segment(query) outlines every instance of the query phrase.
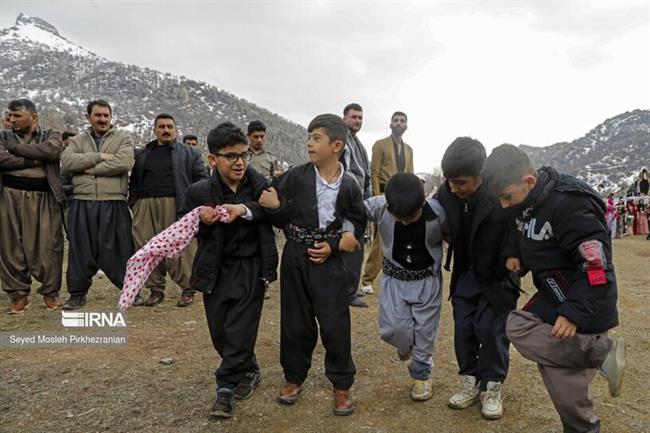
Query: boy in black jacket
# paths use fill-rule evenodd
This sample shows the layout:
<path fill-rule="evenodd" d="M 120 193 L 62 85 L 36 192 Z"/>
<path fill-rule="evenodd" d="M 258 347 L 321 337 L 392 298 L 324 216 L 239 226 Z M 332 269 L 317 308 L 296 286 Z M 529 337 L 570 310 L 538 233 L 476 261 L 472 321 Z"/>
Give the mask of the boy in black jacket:
<path fill-rule="evenodd" d="M 486 156 L 485 149 L 479 141 L 468 137 L 458 137 L 447 149 L 443 157 L 442 166 L 446 181 L 440 188 L 437 197 L 447 213 L 451 234 L 451 240 L 448 257 L 453 253 L 453 268 L 450 287 L 454 321 L 454 346 L 460 374 L 464 376 L 460 389 L 449 400 L 449 406 L 456 409 L 463 409 L 472 405 L 480 399 L 482 406 L 481 414 L 488 419 L 499 419 L 502 414 L 501 386 L 507 375 L 509 364 L 509 344 L 505 331 L 507 313 L 515 308 L 519 292 L 519 278 L 506 268 L 506 261 L 519 255 L 515 240 L 515 231 L 511 224 L 509 213 L 503 210 L 496 199 L 488 194 L 482 182 L 481 172 Z"/>
<path fill-rule="evenodd" d="M 510 209 L 516 218 L 516 225 L 521 234 L 521 263 L 509 262 L 512 271 L 531 270 L 538 291 L 522 310 L 515 310 L 509 316 L 507 326 L 508 337 L 523 356 L 537 363 L 547 389 L 564 426 L 564 432 L 600 433 L 600 422 L 594 414 L 589 385 L 597 369 L 607 378 L 611 395 L 616 397 L 620 393 L 625 363 L 625 347 L 623 339 L 607 337 L 607 331 L 618 325 L 616 280 L 612 260 L 611 241 L 605 219 L 605 205 L 596 191 L 583 182 L 571 176 L 559 174 L 552 168 L 544 167 L 536 171 L 525 153 L 513 145 L 503 145 L 494 149 L 485 164 L 484 177 L 491 191 L 498 196 L 503 207 Z"/>
<path fill-rule="evenodd" d="M 261 192 L 270 185 L 264 177 L 248 167 L 251 156 L 248 149 L 247 139 L 241 130 L 231 123 L 226 121 L 209 132 L 207 142 L 210 153 L 207 159 L 214 171 L 210 178 L 194 184 L 187 190 L 184 213 L 203 205 L 200 214 L 201 221 L 197 235 L 198 247 L 193 263 L 191 285 L 193 289 L 203 292 L 205 309 L 211 337 L 215 348 L 223 360 L 215 373 L 217 385 L 217 398 L 209 415 L 220 418 L 230 418 L 233 414 L 234 398 L 249 399 L 261 378 L 254 351 L 263 302 L 265 283 L 275 280 L 278 257 L 272 225 L 264 219 L 264 214 L 257 201 Z M 219 221 L 214 205 L 221 205 L 229 211 L 231 217 L 227 226 Z"/>
<path fill-rule="evenodd" d="M 338 160 L 346 138 L 347 129 L 341 118 L 332 114 L 323 114 L 313 119 L 308 128 L 309 136 L 307 146 L 310 162 L 293 168 L 274 181 L 274 187 L 262 193 L 259 202 L 265 208 L 275 225 L 283 228 L 287 239 L 283 252 L 281 270 L 281 361 L 286 381 L 278 396 L 279 403 L 292 404 L 296 402 L 311 364 L 312 353 L 317 342 L 319 329 L 325 350 L 325 374 L 334 387 L 334 413 L 339 416 L 353 413 L 354 407 L 349 391 L 354 381 L 355 369 L 351 354 L 350 318 L 347 289 L 347 278 L 341 252 L 354 250 L 365 229 L 365 213 L 360 189 Z M 354 225 L 354 233 L 341 234 L 343 219 Z"/>

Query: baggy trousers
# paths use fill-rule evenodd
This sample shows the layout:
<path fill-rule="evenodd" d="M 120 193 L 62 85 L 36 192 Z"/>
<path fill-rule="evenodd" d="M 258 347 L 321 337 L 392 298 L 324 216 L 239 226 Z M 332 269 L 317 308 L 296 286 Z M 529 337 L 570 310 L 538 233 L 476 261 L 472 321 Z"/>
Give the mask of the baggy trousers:
<path fill-rule="evenodd" d="M 402 355 L 411 352 L 412 356 L 409 371 L 413 379 L 424 380 L 430 378 L 433 365 L 432 357 L 434 350 L 439 324 L 442 300 L 442 274 L 427 276 L 424 280 L 402 281 L 382 274 L 379 315 L 379 326 L 381 338 L 396 348 Z"/>
<path fill-rule="evenodd" d="M 365 263 L 364 272 L 361 281 L 362 286 L 371 286 L 376 278 L 382 270 L 382 261 L 383 255 L 382 251 L 380 234 L 375 225 L 374 235 L 370 247 L 368 256 Z"/>
<path fill-rule="evenodd" d="M 354 252 L 342 253 L 341 254 L 345 268 L 345 272 L 347 277 L 347 281 L 346 285 L 348 296 L 348 301 L 350 301 L 358 296 L 358 288 L 360 280 L 364 256 L 364 244 L 363 240 L 359 240 L 360 248 Z"/>
<path fill-rule="evenodd" d="M 177 221 L 176 197 L 156 197 L 139 199 L 133 206 L 133 218 L 132 231 L 135 250 L 139 249 L 155 236 Z M 184 290 L 190 288 L 190 281 L 192 269 L 192 262 L 196 249 L 196 242 L 193 241 L 176 259 L 164 259 L 154 270 L 145 283 L 145 287 L 151 290 L 164 291 L 166 282 L 166 273 L 168 272 L 173 280 Z"/>
<path fill-rule="evenodd" d="M 203 294 L 205 311 L 211 338 L 214 346 L 222 359 L 220 366 L 216 370 L 215 375 L 218 389 L 234 389 L 247 372 L 259 370 L 254 351 L 263 304 L 264 290 L 264 282 L 261 277 L 261 259 L 257 257 L 249 258 L 223 260 L 220 265 L 218 280 L 213 291 L 209 294 Z"/>
<path fill-rule="evenodd" d="M 323 264 L 310 263 L 307 247 L 292 240 L 288 240 L 284 247 L 281 266 L 281 350 L 280 357 L 286 381 L 295 384 L 302 384 L 306 378 L 311 365 L 312 354 L 318 339 L 319 327 L 322 342 L 325 349 L 325 374 L 336 389 L 349 389 L 353 384 L 356 371 L 351 354 L 351 325 L 349 309 L 347 277 L 341 254 L 328 257 Z"/>
<path fill-rule="evenodd" d="M 69 293 L 73 296 L 86 295 L 92 283 L 92 278 L 100 267 L 115 286 L 122 290 L 127 262 L 134 252 L 131 231 L 131 215 L 126 202 L 121 200 L 107 201 L 90 201 L 73 199 L 68 210 L 68 229 L 69 243 L 68 266 L 66 278 Z"/>
<path fill-rule="evenodd" d="M 593 411 L 593 402 L 589 388 L 596 371 L 602 364 L 614 341 L 605 334 L 577 334 L 569 339 L 561 339 L 551 336 L 552 325 L 542 321 L 537 315 L 521 310 L 515 310 L 510 313 L 507 323 L 507 335 L 512 343 L 522 356 L 536 363 L 552 401 L 560 417 L 565 433 L 600 433 L 600 422 Z"/>
<path fill-rule="evenodd" d="M 62 281 L 63 241 L 62 210 L 51 192 L 29 191 L 3 187 L 0 199 L 0 277 L 3 289 L 13 301 L 30 293 L 31 289 L 32 277 L 41 283 L 37 293 L 54 297 L 58 295 Z"/>
<path fill-rule="evenodd" d="M 506 379 L 509 364 L 509 343 L 505 329 L 507 316 L 498 314 L 491 306 L 481 291 L 472 271 L 461 274 L 452 297 L 454 325 L 454 347 L 460 375 L 476 376 L 480 381 L 481 390 L 486 391 L 487 381 L 502 382 Z"/>

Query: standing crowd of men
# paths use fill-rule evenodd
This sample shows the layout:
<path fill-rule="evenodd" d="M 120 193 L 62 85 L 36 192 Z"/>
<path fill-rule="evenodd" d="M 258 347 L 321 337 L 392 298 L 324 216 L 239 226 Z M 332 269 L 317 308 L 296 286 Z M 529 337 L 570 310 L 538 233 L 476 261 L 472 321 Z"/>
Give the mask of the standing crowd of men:
<path fill-rule="evenodd" d="M 282 174 L 276 157 L 265 149 L 266 127 L 260 120 L 249 123 L 247 136 L 230 121 L 219 125 L 208 133 L 210 176 L 192 135 L 179 142 L 174 117 L 165 113 L 157 115 L 152 126 L 155 139 L 136 150 L 130 136 L 112 125 L 112 108 L 105 100 L 94 100 L 87 104 L 86 117 L 90 126 L 78 135 L 63 137 L 59 132 L 39 127 L 37 109 L 29 99 L 10 101 L 0 137 L 0 234 L 0 281 L 12 302 L 8 313 L 19 314 L 27 307 L 33 277 L 42 285 L 38 289 L 48 309 L 84 307 L 93 276 L 101 270 L 118 289 L 123 286 L 127 261 L 144 243 L 199 206 L 198 245 L 190 245 L 180 257 L 162 262 L 146 281 L 149 298 L 136 297 L 135 305 L 155 306 L 165 299 L 166 273 L 181 287 L 180 307 L 192 304 L 194 290 L 201 290 L 213 344 L 223 361 L 215 373 L 218 395 L 210 414 L 220 418 L 233 417 L 234 399 L 249 399 L 261 378 L 254 351 L 265 286 L 276 278 L 278 257 L 271 224 L 282 228 L 287 238 L 281 264 L 281 326 L 280 359 L 286 382 L 278 394 L 280 404 L 296 404 L 320 333 L 325 350 L 325 373 L 333 386 L 335 415 L 350 415 L 355 409 L 350 392 L 357 371 L 352 359 L 350 307 L 368 307 L 360 296 L 373 293 L 373 280 L 383 270 L 380 299 L 380 336 L 396 348 L 399 360 L 410 360 L 411 399 L 424 402 L 433 396 L 431 374 L 441 303 L 442 241 L 448 241 L 447 270 L 453 257 L 450 289 L 454 326 L 454 348 L 461 378 L 459 388 L 449 399 L 448 406 L 462 410 L 480 401 L 483 418 L 499 419 L 503 413 L 501 391 L 509 370 L 509 346 L 511 341 L 523 356 L 536 362 L 566 432 L 599 432 L 600 428 L 588 387 L 597 369 L 607 378 L 611 395 L 619 395 L 625 364 L 625 341 L 607 335 L 608 330 L 618 325 L 617 290 L 604 204 L 595 191 L 583 182 L 547 167 L 537 170 L 524 152 L 510 144 L 497 147 L 489 157 L 479 140 L 460 136 L 448 146 L 441 162 L 445 180 L 435 197 L 427 197 L 413 170 L 413 150 L 403 139 L 409 118 L 398 110 L 390 118 L 391 135 L 374 143 L 370 159 L 358 136 L 363 124 L 363 108 L 355 103 L 346 106 L 342 117 L 330 114 L 317 115 L 308 126 L 307 162 Z M 521 311 L 516 309 L 521 277 L 530 269 L 537 292 Z M 70 297 L 62 306 L 59 300 L 62 278 L 64 226 L 69 240 L 66 281 Z M 362 278 L 366 219 L 377 223 Z M 224 207 L 231 217 L 221 225 L 215 205 Z"/>

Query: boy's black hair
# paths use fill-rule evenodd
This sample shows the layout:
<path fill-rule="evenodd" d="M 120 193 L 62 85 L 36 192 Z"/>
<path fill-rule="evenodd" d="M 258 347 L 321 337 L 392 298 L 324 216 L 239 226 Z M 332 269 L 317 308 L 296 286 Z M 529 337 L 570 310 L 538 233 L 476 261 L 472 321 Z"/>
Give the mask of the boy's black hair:
<path fill-rule="evenodd" d="M 470 137 L 458 137 L 449 145 L 444 154 L 442 160 L 441 165 L 444 175 L 447 179 L 462 176 L 468 176 L 479 177 L 486 159 L 486 152 L 482 143 L 477 140 Z"/>
<path fill-rule="evenodd" d="M 411 173 L 398 173 L 389 178 L 384 191 L 387 204 L 387 208 L 390 213 L 399 218 L 405 218 L 411 216 L 422 207 L 425 197 L 423 183 L 417 176 Z"/>
<path fill-rule="evenodd" d="M 102 99 L 99 99 L 91 101 L 87 104 L 87 114 L 90 115 L 94 106 L 99 106 L 108 108 L 110 114 L 112 115 L 112 109 L 109 103 L 106 101 Z"/>
<path fill-rule="evenodd" d="M 356 103 L 351 103 L 347 105 L 346 105 L 344 109 L 343 114 L 344 116 L 347 115 L 350 110 L 359 111 L 361 111 L 362 113 L 363 110 L 360 104 Z"/>
<path fill-rule="evenodd" d="M 187 134 L 183 136 L 182 141 L 184 143 L 188 140 L 193 139 L 198 141 L 198 137 L 196 135 L 192 134 Z"/>
<path fill-rule="evenodd" d="M 266 132 L 267 130 L 266 126 L 262 121 L 258 120 L 253 120 L 248 124 L 247 129 L 247 133 L 249 136 L 254 132 L 261 131 Z"/>
<path fill-rule="evenodd" d="M 210 130 L 207 137 L 207 142 L 208 148 L 211 154 L 216 154 L 223 148 L 239 144 L 243 144 L 247 145 L 248 141 L 247 137 L 244 135 L 243 131 L 232 123 L 227 121 L 220 124 L 216 127 Z"/>
<path fill-rule="evenodd" d="M 18 99 L 10 101 L 7 107 L 9 111 L 18 111 L 23 109 L 31 114 L 38 113 L 35 104 L 31 101 L 27 99 Z"/>
<path fill-rule="evenodd" d="M 393 113 L 391 117 L 391 122 L 395 116 L 399 115 L 404 117 L 406 121 L 408 121 L 408 117 L 404 112 L 400 111 L 397 111 Z"/>
<path fill-rule="evenodd" d="M 492 193 L 498 194 L 510 185 L 521 183 L 524 175 L 529 174 L 537 177 L 535 166 L 530 160 L 527 154 L 517 147 L 510 144 L 502 144 L 494 149 L 486 160 L 483 171 L 483 181 Z"/>
<path fill-rule="evenodd" d="M 307 129 L 309 133 L 313 132 L 316 128 L 323 128 L 329 139 L 333 142 L 338 140 L 344 143 L 346 142 L 348 129 L 341 117 L 333 114 L 322 114 L 315 117 L 310 123 Z"/>
<path fill-rule="evenodd" d="M 72 132 L 66 131 L 62 133 L 62 140 L 66 140 L 67 139 L 75 136 L 76 134 Z"/>
<path fill-rule="evenodd" d="M 157 124 L 158 120 L 163 119 L 167 119 L 172 120 L 173 123 L 176 124 L 176 122 L 172 115 L 167 113 L 159 113 L 154 120 L 154 128 Z"/>

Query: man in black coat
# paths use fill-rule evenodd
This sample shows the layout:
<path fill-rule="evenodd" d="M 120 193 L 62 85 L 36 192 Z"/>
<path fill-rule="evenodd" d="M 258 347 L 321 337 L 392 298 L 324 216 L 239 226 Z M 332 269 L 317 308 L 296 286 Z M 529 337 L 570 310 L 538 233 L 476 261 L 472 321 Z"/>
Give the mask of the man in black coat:
<path fill-rule="evenodd" d="M 507 313 L 516 307 L 516 302 L 519 295 L 519 278 L 506 268 L 506 260 L 519 256 L 509 215 L 494 197 L 490 196 L 482 185 L 481 170 L 486 157 L 485 149 L 479 141 L 468 137 L 458 137 L 447 149 L 443 157 L 442 166 L 446 181 L 440 188 L 437 197 L 447 213 L 451 234 L 447 264 L 453 252 L 453 268 L 450 286 L 455 328 L 454 343 L 459 372 L 464 378 L 460 390 L 449 399 L 449 407 L 463 409 L 472 405 L 480 399 L 482 404 L 482 415 L 488 419 L 499 419 L 502 413 L 500 390 L 507 374 L 509 363 L 509 344 L 505 331 Z"/>
<path fill-rule="evenodd" d="M 183 216 L 181 209 L 185 200 L 185 193 L 192 183 L 209 177 L 199 152 L 178 142 L 175 120 L 170 114 L 158 114 L 154 122 L 154 133 L 156 139 L 135 152 L 135 162 L 129 182 L 129 205 L 133 212 L 132 234 L 136 249 L 141 248 L 151 239 Z M 182 290 L 182 295 L 176 306 L 182 307 L 190 305 L 193 300 L 193 292 L 190 284 L 191 266 L 196 245 L 192 244 L 177 259 L 167 259 L 156 268 L 144 285 L 151 291 L 150 297 L 145 301 L 138 295 L 133 305 L 154 306 L 163 301 L 167 272 Z"/>

